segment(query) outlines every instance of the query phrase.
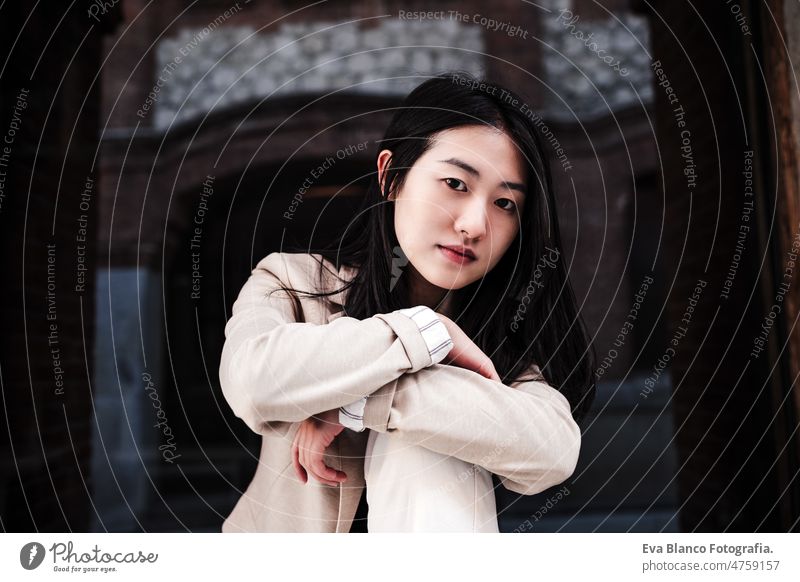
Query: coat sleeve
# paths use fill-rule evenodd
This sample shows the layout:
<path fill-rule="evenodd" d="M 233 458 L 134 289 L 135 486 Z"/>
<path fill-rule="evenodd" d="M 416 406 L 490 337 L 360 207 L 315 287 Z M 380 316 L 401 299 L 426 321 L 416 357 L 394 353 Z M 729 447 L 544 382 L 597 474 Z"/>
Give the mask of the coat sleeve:
<path fill-rule="evenodd" d="M 438 363 L 446 357 L 453 346 L 453 342 L 445 326 L 434 311 L 424 305 L 413 308 L 399 310 L 410 317 L 416 324 L 422 335 L 432 357 L 432 364 Z M 363 415 L 367 397 L 363 397 L 356 401 L 339 409 L 339 422 L 344 426 L 358 432 L 363 432 L 366 428 L 363 424 Z"/>
<path fill-rule="evenodd" d="M 450 365 L 437 364 L 417 372 L 407 374 L 379 389 L 368 398 L 364 412 L 364 425 L 369 429 L 390 433 L 407 442 L 480 466 L 497 475 L 506 488 L 518 493 L 532 495 L 562 482 L 571 476 L 577 464 L 581 440 L 580 430 L 572 417 L 570 405 L 564 396 L 541 379 L 513 383 L 509 386 L 486 378 L 472 371 Z"/>
<path fill-rule="evenodd" d="M 400 310 L 360 320 L 343 316 L 324 325 L 295 321 L 293 306 L 299 308 L 296 298 L 283 291 L 270 292 L 285 285 L 291 288 L 282 253 L 273 253 L 260 261 L 243 287 L 232 308 L 232 315 L 227 323 L 219 373 L 222 392 L 235 414 L 258 434 L 285 433 L 290 425 L 316 414 L 343 406 L 371 393 L 404 374 L 418 371 L 434 363 L 417 324 Z"/>

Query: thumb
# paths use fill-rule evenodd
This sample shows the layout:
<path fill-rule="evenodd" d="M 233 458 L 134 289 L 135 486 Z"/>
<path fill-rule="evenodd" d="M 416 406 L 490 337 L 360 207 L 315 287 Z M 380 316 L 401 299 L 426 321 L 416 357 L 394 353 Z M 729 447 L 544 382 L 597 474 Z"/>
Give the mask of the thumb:
<path fill-rule="evenodd" d="M 480 374 L 489 379 L 494 380 L 499 380 L 499 376 L 495 370 L 493 363 L 490 361 L 481 365 Z"/>

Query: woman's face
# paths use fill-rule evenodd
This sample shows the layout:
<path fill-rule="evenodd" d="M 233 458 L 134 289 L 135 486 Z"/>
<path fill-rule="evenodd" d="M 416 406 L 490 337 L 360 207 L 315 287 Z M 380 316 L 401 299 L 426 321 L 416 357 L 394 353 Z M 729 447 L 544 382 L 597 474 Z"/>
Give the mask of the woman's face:
<path fill-rule="evenodd" d="M 416 287 L 426 282 L 444 290 L 462 288 L 483 277 L 495 267 L 513 241 L 518 231 L 525 200 L 525 176 L 523 158 L 512 140 L 502 131 L 486 126 L 467 126 L 442 131 L 435 136 L 433 144 L 410 169 L 402 188 L 391 197 L 395 204 L 394 225 L 399 244 L 412 267 L 412 276 L 421 277 L 423 281 L 414 281 Z M 384 149 L 378 156 L 378 171 L 381 178 L 392 153 Z M 443 246 L 468 248 L 475 257 L 465 259 L 454 253 L 444 250 Z"/>

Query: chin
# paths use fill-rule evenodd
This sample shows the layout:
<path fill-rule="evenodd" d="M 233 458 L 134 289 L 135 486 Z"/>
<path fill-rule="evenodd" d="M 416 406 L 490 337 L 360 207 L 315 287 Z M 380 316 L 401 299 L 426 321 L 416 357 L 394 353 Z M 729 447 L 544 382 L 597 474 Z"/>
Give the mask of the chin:
<path fill-rule="evenodd" d="M 423 275 L 431 284 L 446 290 L 457 290 L 466 286 L 472 282 L 463 271 L 462 273 L 454 277 L 452 276 L 448 277 L 438 273 L 430 277 Z"/>

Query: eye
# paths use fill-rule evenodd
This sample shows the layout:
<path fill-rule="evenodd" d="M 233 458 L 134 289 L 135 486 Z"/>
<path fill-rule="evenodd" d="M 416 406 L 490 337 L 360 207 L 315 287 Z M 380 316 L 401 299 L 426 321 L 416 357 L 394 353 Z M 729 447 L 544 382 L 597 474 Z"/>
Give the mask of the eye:
<path fill-rule="evenodd" d="M 466 192 L 466 184 L 462 181 L 458 179 L 452 178 L 446 178 L 442 180 L 452 189 L 459 191 Z M 454 187 L 453 183 L 460 184 L 465 188 L 461 189 Z"/>
<path fill-rule="evenodd" d="M 497 202 L 507 202 L 511 204 L 509 206 L 501 207 L 501 209 L 511 212 L 512 212 L 516 209 L 516 205 L 514 201 L 510 199 L 504 198 L 505 199 L 501 199 Z"/>

